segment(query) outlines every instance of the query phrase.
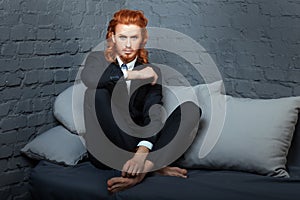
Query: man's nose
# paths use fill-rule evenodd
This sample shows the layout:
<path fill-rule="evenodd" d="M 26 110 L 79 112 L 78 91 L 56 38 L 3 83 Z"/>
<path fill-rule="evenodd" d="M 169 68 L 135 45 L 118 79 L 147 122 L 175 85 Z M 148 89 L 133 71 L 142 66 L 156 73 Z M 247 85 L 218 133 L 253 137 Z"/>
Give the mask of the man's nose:
<path fill-rule="evenodd" d="M 131 41 L 129 37 L 126 42 L 126 47 L 131 47 Z"/>

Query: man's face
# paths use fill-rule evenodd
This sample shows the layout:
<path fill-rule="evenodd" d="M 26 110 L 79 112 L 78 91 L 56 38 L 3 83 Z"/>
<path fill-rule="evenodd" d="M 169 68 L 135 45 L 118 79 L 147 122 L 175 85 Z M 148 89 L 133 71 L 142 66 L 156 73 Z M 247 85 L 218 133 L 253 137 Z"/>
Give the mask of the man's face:
<path fill-rule="evenodd" d="M 142 42 L 142 38 L 141 29 L 139 26 L 131 24 L 129 25 L 122 24 L 118 24 L 115 30 L 115 34 L 112 39 L 116 46 L 117 54 L 121 58 L 123 62 L 127 63 L 135 59 L 140 48 Z"/>

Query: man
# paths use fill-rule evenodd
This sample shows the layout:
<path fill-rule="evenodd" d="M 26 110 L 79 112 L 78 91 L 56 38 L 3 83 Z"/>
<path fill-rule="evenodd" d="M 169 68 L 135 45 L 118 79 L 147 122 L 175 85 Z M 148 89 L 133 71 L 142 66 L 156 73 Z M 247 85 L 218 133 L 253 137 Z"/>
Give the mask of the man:
<path fill-rule="evenodd" d="M 150 152 L 161 149 L 171 141 L 178 130 L 180 119 L 180 113 L 183 108 L 177 108 L 167 120 L 165 124 L 162 123 L 161 116 L 160 107 L 154 105 L 162 105 L 162 91 L 160 70 L 156 67 L 148 64 L 148 53 L 145 47 L 148 37 L 146 28 L 148 20 L 141 11 L 128 10 L 124 9 L 115 13 L 107 29 L 107 48 L 105 52 L 105 57 L 109 64 L 105 69 L 96 87 L 95 106 L 98 121 L 106 136 L 117 146 L 127 151 L 132 151 L 135 155 L 124 163 L 121 176 L 112 178 L 107 181 L 107 187 L 110 192 L 116 192 L 131 187 L 142 181 L 147 173 L 161 160 L 165 159 L 163 155 L 158 159 L 148 157 Z M 91 80 L 96 79 L 98 77 L 91 78 L 90 74 L 97 76 L 89 71 L 88 64 L 94 58 L 100 66 L 106 65 L 99 54 L 87 57 L 87 70 L 83 71 L 82 75 L 82 79 L 86 85 L 92 85 Z M 156 172 L 166 175 L 175 176 L 187 178 L 187 170 L 176 167 L 165 166 Z M 187 135 L 197 123 L 199 117 L 195 111 L 195 105 L 187 104 L 182 107 L 190 110 L 192 121 L 185 124 L 191 125 L 186 129 Z M 97 167 L 103 169 L 111 169 L 106 164 L 99 161 L 89 152 L 90 161 Z M 87 73 L 89 73 L 89 78 L 85 78 Z"/>

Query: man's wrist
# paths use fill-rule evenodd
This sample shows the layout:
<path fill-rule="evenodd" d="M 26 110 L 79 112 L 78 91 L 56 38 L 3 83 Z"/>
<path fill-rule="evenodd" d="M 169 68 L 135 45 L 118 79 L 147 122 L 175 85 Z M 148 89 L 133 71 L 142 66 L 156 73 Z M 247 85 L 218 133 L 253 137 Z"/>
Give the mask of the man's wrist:
<path fill-rule="evenodd" d="M 139 146 L 136 152 L 137 153 L 149 153 L 150 151 L 147 147 L 143 146 Z"/>
<path fill-rule="evenodd" d="M 139 79 L 139 71 L 137 70 L 128 70 L 127 73 L 127 80 Z"/>

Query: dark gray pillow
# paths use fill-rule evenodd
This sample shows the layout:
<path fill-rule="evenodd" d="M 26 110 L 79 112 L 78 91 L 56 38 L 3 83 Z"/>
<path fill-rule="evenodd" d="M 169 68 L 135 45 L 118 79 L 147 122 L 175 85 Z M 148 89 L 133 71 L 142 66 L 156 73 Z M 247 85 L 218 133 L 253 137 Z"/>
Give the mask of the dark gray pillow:
<path fill-rule="evenodd" d="M 202 156 L 200 150 L 203 145 L 205 133 L 200 132 L 190 149 L 186 152 L 180 164 L 185 167 L 200 168 L 237 170 L 251 172 L 269 176 L 282 177 L 290 177 L 286 169 L 287 155 L 290 147 L 298 116 L 300 105 L 300 97 L 294 97 L 275 99 L 270 99 L 266 100 L 260 99 L 236 98 L 230 96 L 226 96 L 226 115 L 224 125 L 220 135 L 215 144 L 206 156 Z M 224 108 L 219 108 L 217 103 L 214 108 L 215 112 Z M 212 122 L 218 120 L 217 118 L 212 118 Z"/>
<path fill-rule="evenodd" d="M 76 165 L 86 154 L 86 149 L 84 145 L 79 136 L 71 133 L 66 129 L 62 126 L 57 126 L 41 134 L 36 137 L 22 148 L 21 152 L 31 158 L 40 160 L 44 159 L 55 163 L 67 165 Z"/>

